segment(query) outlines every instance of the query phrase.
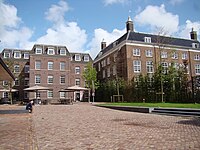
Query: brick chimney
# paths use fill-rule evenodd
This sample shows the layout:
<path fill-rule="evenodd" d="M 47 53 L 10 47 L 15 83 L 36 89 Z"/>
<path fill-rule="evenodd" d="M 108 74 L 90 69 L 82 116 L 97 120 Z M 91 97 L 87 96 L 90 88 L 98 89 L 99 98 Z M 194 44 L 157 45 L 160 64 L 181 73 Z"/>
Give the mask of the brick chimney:
<path fill-rule="evenodd" d="M 105 47 L 106 49 L 106 41 L 105 43 L 104 38 L 101 43 L 101 49 L 102 51 Z"/>
<path fill-rule="evenodd" d="M 194 31 L 193 27 L 191 33 L 190 31 L 190 36 L 192 40 L 197 40 L 197 33 L 198 32 Z"/>
<path fill-rule="evenodd" d="M 127 22 L 126 21 L 126 26 L 127 32 L 132 31 L 130 32 L 134 31 L 133 22 L 130 17 L 129 15 Z"/>

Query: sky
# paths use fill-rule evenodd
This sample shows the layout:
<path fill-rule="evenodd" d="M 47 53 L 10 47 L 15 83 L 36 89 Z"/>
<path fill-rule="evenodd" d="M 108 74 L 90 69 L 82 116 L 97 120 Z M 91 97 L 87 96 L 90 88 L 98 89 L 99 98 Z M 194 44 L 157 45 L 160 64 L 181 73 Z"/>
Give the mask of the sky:
<path fill-rule="evenodd" d="M 69 52 L 78 52 L 89 53 L 93 59 L 99 52 L 101 43 L 104 39 L 107 45 L 114 41 L 126 33 L 125 24 L 129 15 L 134 23 L 134 31 L 139 32 L 157 34 L 161 31 L 166 35 L 183 38 L 190 38 L 190 32 L 193 27 L 198 35 L 198 40 L 200 40 L 200 4 L 199 0 L 0 0 L 0 53 L 4 48 L 23 49 L 32 49 L 33 45 L 36 44 L 64 45 L 68 48 Z"/>

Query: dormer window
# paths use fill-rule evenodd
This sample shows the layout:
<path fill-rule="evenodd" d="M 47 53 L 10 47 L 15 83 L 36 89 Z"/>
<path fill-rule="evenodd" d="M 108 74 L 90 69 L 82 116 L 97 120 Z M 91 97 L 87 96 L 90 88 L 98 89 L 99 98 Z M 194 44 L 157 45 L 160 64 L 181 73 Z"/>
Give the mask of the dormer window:
<path fill-rule="evenodd" d="M 192 43 L 192 48 L 199 48 L 199 44 L 197 43 Z"/>
<path fill-rule="evenodd" d="M 84 55 L 84 61 L 87 62 L 89 61 L 89 56 L 88 55 Z"/>
<path fill-rule="evenodd" d="M 60 50 L 60 55 L 66 55 L 66 49 L 62 48 Z"/>
<path fill-rule="evenodd" d="M 50 55 L 54 55 L 55 53 L 54 48 L 48 48 L 47 54 Z"/>
<path fill-rule="evenodd" d="M 75 54 L 75 61 L 81 61 L 81 59 L 80 54 Z"/>
<path fill-rule="evenodd" d="M 144 37 L 144 42 L 149 43 L 151 43 L 151 37 Z"/>
<path fill-rule="evenodd" d="M 29 53 L 24 53 L 24 59 L 29 59 Z"/>
<path fill-rule="evenodd" d="M 15 51 L 14 54 L 14 58 L 21 58 L 21 52 L 17 51 Z"/>
<path fill-rule="evenodd" d="M 4 54 L 4 58 L 10 58 L 10 53 L 5 51 Z"/>
<path fill-rule="evenodd" d="M 42 54 L 42 48 L 40 47 L 36 47 L 35 52 L 35 54 Z"/>

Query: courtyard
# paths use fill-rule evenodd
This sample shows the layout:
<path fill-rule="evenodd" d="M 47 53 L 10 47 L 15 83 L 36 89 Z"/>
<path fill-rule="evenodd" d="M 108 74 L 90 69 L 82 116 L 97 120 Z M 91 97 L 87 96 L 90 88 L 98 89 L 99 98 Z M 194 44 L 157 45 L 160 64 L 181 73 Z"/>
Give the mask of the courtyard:
<path fill-rule="evenodd" d="M 73 105 L 48 105 L 34 106 L 33 114 L 29 114 L 23 110 L 26 108 L 23 106 L 19 106 L 1 105 L 0 108 L 0 120 L 0 149 L 5 150 L 15 149 L 34 150 L 93 150 L 91 149 L 98 150 L 128 150 L 132 149 L 136 150 L 163 149 L 171 149 L 187 150 L 189 149 L 196 150 L 200 149 L 200 118 L 196 117 L 192 117 L 170 116 L 121 111 L 98 107 L 88 103 L 76 103 Z M 2 110 L 17 110 L 19 111 L 4 111 Z"/>

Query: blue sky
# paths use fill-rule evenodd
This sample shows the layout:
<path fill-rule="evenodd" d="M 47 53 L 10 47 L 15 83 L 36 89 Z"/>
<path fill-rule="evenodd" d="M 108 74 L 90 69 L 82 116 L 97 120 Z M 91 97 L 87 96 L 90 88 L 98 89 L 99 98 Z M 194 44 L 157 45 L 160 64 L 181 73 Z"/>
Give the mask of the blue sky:
<path fill-rule="evenodd" d="M 200 38 L 200 5 L 199 0 L 0 0 L 0 51 L 5 48 L 14 48 L 31 49 L 35 43 L 63 45 L 67 46 L 68 50 L 71 52 L 88 52 L 94 58 L 100 50 L 100 44 L 103 39 L 109 44 L 121 36 L 126 32 L 125 26 L 128 16 L 130 16 L 134 23 L 134 29 L 138 32 L 152 33 L 156 34 L 162 29 L 165 34 L 176 37 L 189 38 L 189 33 L 192 27 L 197 31 L 199 40 Z"/>

